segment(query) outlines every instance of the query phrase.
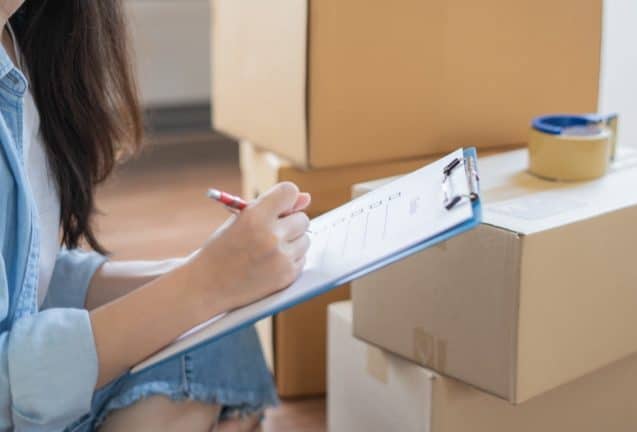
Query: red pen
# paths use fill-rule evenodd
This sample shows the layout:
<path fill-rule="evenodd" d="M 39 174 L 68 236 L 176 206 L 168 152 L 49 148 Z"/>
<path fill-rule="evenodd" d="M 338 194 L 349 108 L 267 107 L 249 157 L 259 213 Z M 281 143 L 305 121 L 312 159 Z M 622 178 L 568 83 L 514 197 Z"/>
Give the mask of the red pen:
<path fill-rule="evenodd" d="M 208 189 L 207 196 L 212 199 L 221 203 L 231 210 L 236 211 L 241 211 L 247 207 L 248 203 L 239 197 L 233 195 L 216 189 Z"/>
<path fill-rule="evenodd" d="M 215 189 L 209 189 L 207 192 L 207 196 L 212 199 L 223 204 L 228 209 L 233 212 L 239 212 L 247 207 L 248 203 L 240 197 Z M 281 216 L 285 216 L 290 214 L 294 211 L 292 211 Z M 308 234 L 312 234 L 312 231 L 308 230 L 306 231 Z"/>

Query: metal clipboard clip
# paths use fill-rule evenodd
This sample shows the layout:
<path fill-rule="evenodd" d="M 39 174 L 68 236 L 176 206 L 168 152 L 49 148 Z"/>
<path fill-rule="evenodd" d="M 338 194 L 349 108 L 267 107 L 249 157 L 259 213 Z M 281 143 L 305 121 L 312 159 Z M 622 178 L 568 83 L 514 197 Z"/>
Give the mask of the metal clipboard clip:
<path fill-rule="evenodd" d="M 454 158 L 443 170 L 442 188 L 444 197 L 443 202 L 444 207 L 448 210 L 452 209 L 459 203 L 464 200 L 476 201 L 479 197 L 479 179 L 476 160 L 473 156 L 459 158 Z M 459 194 L 455 193 L 452 181 L 452 173 L 460 167 L 464 167 L 469 193 L 467 194 Z"/>

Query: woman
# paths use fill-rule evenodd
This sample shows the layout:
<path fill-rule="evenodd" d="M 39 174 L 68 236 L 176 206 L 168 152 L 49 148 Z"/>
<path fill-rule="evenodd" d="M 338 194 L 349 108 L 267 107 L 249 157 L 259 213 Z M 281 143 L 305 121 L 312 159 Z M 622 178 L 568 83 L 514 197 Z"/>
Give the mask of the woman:
<path fill-rule="evenodd" d="M 141 120 L 128 58 L 121 0 L 0 0 L 0 20 L 3 30 L 0 64 L 0 255 L 0 431 L 177 430 L 250 430 L 257 428 L 263 409 L 277 400 L 253 329 L 243 331 L 134 377 L 124 375 L 128 369 L 193 326 L 217 314 L 266 296 L 290 284 L 300 274 L 309 244 L 305 209 L 310 199 L 291 184 L 279 184 L 212 235 L 198 251 L 187 258 L 154 263 L 109 263 L 92 227 L 95 187 L 110 174 L 117 156 L 138 148 L 141 140 Z M 86 253 L 76 249 L 83 240 L 96 252 Z"/>

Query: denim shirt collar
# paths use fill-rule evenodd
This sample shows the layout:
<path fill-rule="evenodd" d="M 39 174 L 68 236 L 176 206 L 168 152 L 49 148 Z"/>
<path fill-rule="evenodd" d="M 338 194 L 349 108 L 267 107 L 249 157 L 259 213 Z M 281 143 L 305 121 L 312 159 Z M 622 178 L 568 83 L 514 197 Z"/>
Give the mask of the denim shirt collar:
<path fill-rule="evenodd" d="M 27 92 L 28 83 L 26 78 L 21 71 L 16 68 L 8 53 L 6 51 L 3 44 L 0 44 L 0 82 L 2 86 L 17 96 L 22 97 Z"/>
<path fill-rule="evenodd" d="M 14 68 L 14 64 L 6 51 L 4 45 L 0 44 L 0 80 L 4 78 L 8 74 L 10 70 Z"/>

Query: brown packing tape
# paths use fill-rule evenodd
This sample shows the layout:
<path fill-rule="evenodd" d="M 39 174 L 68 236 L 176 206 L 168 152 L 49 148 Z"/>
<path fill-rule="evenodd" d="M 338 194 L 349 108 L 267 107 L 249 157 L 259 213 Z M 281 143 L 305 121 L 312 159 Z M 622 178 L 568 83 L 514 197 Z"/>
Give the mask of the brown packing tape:
<path fill-rule="evenodd" d="M 368 345 L 367 348 L 367 362 L 366 366 L 367 372 L 370 376 L 383 383 L 386 384 L 388 380 L 388 362 L 384 351 L 374 346 Z"/>
<path fill-rule="evenodd" d="M 415 328 L 413 334 L 413 350 L 414 358 L 418 363 L 435 370 L 444 373 L 446 368 L 447 352 L 447 344 L 446 340 L 438 338 L 428 333 L 423 328 Z"/>
<path fill-rule="evenodd" d="M 529 138 L 529 171 L 542 178 L 560 181 L 582 181 L 598 178 L 605 175 L 615 157 L 617 125 L 617 118 L 610 121 L 605 121 L 604 126 L 585 133 L 568 134 L 568 133 L 557 134 L 547 133 L 531 127 Z"/>

